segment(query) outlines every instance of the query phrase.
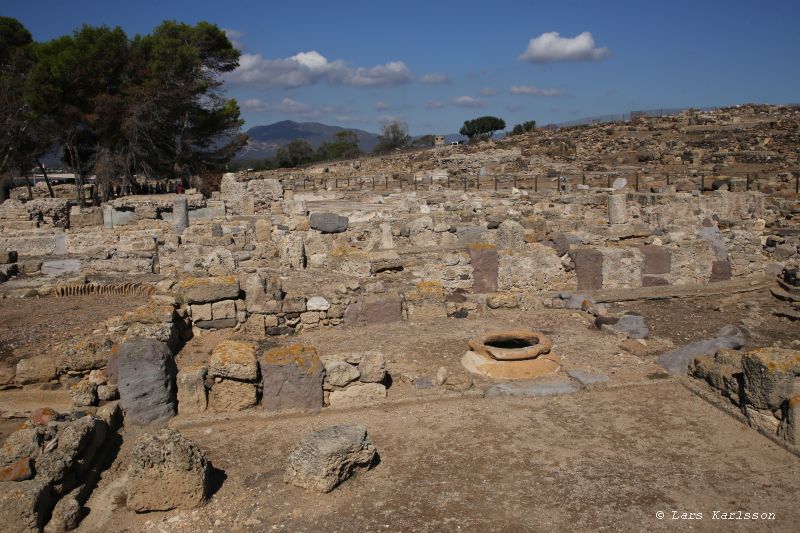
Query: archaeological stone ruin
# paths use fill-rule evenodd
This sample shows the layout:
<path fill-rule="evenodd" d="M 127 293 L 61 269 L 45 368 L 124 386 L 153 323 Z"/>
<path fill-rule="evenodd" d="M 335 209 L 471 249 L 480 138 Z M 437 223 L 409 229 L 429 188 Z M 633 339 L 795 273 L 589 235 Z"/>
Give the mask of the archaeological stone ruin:
<path fill-rule="evenodd" d="M 8 531 L 131 530 L 312 530 L 330 519 L 329 530 L 446 530 L 423 493 L 451 512 L 454 501 L 502 506 L 500 497 L 536 489 L 555 508 L 579 499 L 592 508 L 610 509 L 586 479 L 599 479 L 601 485 L 634 484 L 625 502 L 643 520 L 659 510 L 637 496 L 651 486 L 654 501 L 669 500 L 684 487 L 646 470 L 648 465 L 679 472 L 702 463 L 702 481 L 686 481 L 690 493 L 711 480 L 767 486 L 761 511 L 770 511 L 776 490 L 796 501 L 800 450 L 800 159 L 800 108 L 748 105 L 531 133 L 482 143 L 435 147 L 271 171 L 224 173 L 217 191 L 122 196 L 100 205 L 80 207 L 69 194 L 53 198 L 17 187 L 0 208 L 0 510 Z M 604 464 L 629 465 L 607 476 L 585 461 L 591 456 Z M 798 511 L 782 506 L 785 532 Z M 476 519 L 464 530 L 500 530 Z M 410 520 L 393 529 L 394 511 Z M 502 489 L 480 488 L 502 477 Z M 563 440 L 576 451 L 554 451 Z M 513 481 L 530 470 L 526 486 Z M 716 492 L 712 504 L 726 503 Z"/>

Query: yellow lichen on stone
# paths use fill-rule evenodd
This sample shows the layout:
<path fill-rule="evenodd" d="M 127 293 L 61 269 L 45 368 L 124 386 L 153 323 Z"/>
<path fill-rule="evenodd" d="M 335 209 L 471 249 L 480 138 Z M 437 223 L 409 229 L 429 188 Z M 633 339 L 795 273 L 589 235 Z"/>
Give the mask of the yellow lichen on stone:
<path fill-rule="evenodd" d="M 317 355 L 315 348 L 301 343 L 295 343 L 290 345 L 268 349 L 264 353 L 262 358 L 265 364 L 272 364 L 276 365 L 289 364 L 294 364 L 311 374 L 317 371 L 322 363 Z"/>

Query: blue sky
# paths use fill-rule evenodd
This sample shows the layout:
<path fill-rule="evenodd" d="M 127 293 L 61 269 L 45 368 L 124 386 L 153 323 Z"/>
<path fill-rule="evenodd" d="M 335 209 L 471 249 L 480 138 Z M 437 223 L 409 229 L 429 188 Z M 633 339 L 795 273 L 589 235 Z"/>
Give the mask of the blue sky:
<path fill-rule="evenodd" d="M 226 29 L 243 52 L 241 68 L 226 81 L 226 92 L 239 100 L 248 127 L 284 120 L 315 121 L 378 132 L 385 121 L 397 118 L 408 123 L 413 134 L 457 132 L 464 120 L 487 114 L 503 117 L 508 126 L 531 119 L 540 124 L 641 109 L 722 105 L 750 102 L 769 103 L 800 102 L 800 1 L 595 1 L 591 2 L 487 1 L 294 1 L 290 2 L 228 1 L 121 2 L 85 0 L 27 2 L 0 0 L 0 14 L 18 18 L 40 42 L 71 32 L 82 24 L 120 26 L 130 35 L 146 33 L 166 18 L 192 23 L 205 19 Z"/>

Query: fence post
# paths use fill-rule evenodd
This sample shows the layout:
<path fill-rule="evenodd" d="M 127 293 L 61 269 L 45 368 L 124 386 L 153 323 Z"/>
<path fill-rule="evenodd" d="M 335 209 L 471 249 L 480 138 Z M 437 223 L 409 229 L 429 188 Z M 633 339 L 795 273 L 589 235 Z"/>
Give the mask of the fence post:
<path fill-rule="evenodd" d="M 537 173 L 534 177 L 534 192 L 538 193 L 538 175 Z"/>
<path fill-rule="evenodd" d="M 476 190 L 480 190 L 480 175 L 479 173 L 476 179 Z"/>
<path fill-rule="evenodd" d="M 463 179 L 463 188 L 465 192 L 467 189 L 467 179 L 466 174 Z"/>
<path fill-rule="evenodd" d="M 586 183 L 586 175 L 584 172 L 582 175 L 582 184 L 585 185 Z"/>
<path fill-rule="evenodd" d="M 608 175 L 607 178 L 607 188 L 611 189 L 611 175 Z"/>
<path fill-rule="evenodd" d="M 411 177 L 413 178 L 414 188 L 415 192 L 417 189 L 417 183 L 416 176 L 414 175 Z"/>
<path fill-rule="evenodd" d="M 705 190 L 705 174 L 701 174 L 701 195 Z"/>
<path fill-rule="evenodd" d="M 750 173 L 748 173 L 746 177 L 746 191 L 749 191 L 750 189 Z"/>
<path fill-rule="evenodd" d="M 666 184 L 669 185 L 670 185 L 670 176 L 668 173 L 666 176 Z"/>
<path fill-rule="evenodd" d="M 796 194 L 799 193 L 800 193 L 800 172 L 797 172 L 795 178 L 796 176 Z"/>
<path fill-rule="evenodd" d="M 498 179 L 496 175 L 494 178 L 494 191 L 496 192 L 498 189 Z"/>
<path fill-rule="evenodd" d="M 639 173 L 637 172 L 635 176 L 635 191 L 638 192 L 639 190 Z"/>
<path fill-rule="evenodd" d="M 515 189 L 519 188 L 517 186 L 517 176 L 515 173 L 514 178 L 514 186 L 513 184 L 514 189 Z"/>

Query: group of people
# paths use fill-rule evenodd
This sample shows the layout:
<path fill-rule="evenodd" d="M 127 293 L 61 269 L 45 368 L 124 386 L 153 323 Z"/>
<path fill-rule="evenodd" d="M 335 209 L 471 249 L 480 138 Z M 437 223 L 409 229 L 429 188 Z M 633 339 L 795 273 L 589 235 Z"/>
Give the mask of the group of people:
<path fill-rule="evenodd" d="M 112 189 L 114 197 L 128 196 L 133 194 L 142 195 L 164 194 L 171 193 L 183 194 L 184 190 L 182 182 L 169 181 L 165 183 L 160 182 L 152 183 L 146 183 L 135 188 L 132 184 L 128 183 L 123 185 L 114 185 Z"/>

